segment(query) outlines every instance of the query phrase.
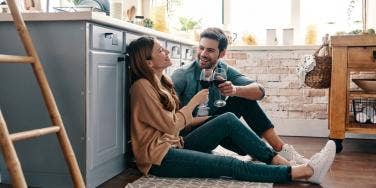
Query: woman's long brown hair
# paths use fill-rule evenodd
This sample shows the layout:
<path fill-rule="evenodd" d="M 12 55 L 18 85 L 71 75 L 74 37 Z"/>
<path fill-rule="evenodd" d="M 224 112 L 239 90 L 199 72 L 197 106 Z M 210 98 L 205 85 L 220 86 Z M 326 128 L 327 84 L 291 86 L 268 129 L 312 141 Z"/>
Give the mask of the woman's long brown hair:
<path fill-rule="evenodd" d="M 174 109 L 179 109 L 179 100 L 173 87 L 173 84 L 170 78 L 163 74 L 161 80 L 156 77 L 154 71 L 147 65 L 147 61 L 152 59 L 152 50 L 156 39 L 148 36 L 144 36 L 132 41 L 129 45 L 127 49 L 131 66 L 131 82 L 132 84 L 139 79 L 143 78 L 148 80 L 157 91 L 161 102 L 166 110 L 171 111 L 176 110 Z M 163 89 L 162 87 L 166 88 L 167 90 Z"/>

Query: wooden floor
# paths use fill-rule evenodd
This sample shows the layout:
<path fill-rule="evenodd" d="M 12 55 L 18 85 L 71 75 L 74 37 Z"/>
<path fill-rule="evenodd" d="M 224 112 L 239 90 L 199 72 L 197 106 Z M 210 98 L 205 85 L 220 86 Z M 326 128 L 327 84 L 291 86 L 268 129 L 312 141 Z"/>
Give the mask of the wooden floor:
<path fill-rule="evenodd" d="M 345 139 L 343 143 L 344 148 L 342 152 L 337 155 L 333 164 L 324 181 L 321 185 L 317 185 L 306 183 L 296 182 L 288 184 L 274 184 L 274 187 L 279 188 L 291 187 L 298 188 L 298 187 L 311 188 L 325 187 L 330 188 L 376 188 L 376 140 Z M 283 137 L 283 140 L 289 144 L 293 144 L 296 150 L 308 157 L 312 156 L 316 152 L 317 152 L 323 147 L 327 140 L 326 138 L 289 137 Z M 134 169 L 129 169 L 98 187 L 101 188 L 123 188 L 126 184 L 135 180 L 140 177 L 139 173 Z"/>
<path fill-rule="evenodd" d="M 342 152 L 337 155 L 333 164 L 323 183 L 321 185 L 317 185 L 306 183 L 296 182 L 288 184 L 274 184 L 275 188 L 295 187 L 314 188 L 318 187 L 339 188 L 376 188 L 376 140 L 346 139 L 343 143 L 344 148 Z M 289 137 L 283 137 L 283 140 L 288 143 L 293 144 L 296 150 L 308 157 L 312 156 L 316 152 L 318 152 L 328 139 L 324 138 Z M 99 186 L 99 188 L 123 188 L 127 183 L 132 182 L 140 177 L 139 172 L 134 168 L 130 168 L 121 174 Z M 0 188 L 9 188 L 12 186 L 0 184 Z"/>

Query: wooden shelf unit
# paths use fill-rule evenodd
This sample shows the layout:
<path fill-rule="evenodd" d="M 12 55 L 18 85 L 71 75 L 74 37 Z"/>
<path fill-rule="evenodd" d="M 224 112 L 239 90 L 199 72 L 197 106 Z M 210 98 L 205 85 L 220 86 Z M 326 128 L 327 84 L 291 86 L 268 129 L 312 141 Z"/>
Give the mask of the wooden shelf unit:
<path fill-rule="evenodd" d="M 367 93 L 363 91 L 354 91 L 350 89 L 351 78 L 350 80 L 351 73 L 355 73 L 364 71 L 376 76 L 376 35 L 348 35 L 346 36 L 335 36 L 331 37 L 332 55 L 332 66 L 331 85 L 329 95 L 329 118 L 330 139 L 336 140 L 337 152 L 342 151 L 342 142 L 345 137 L 345 133 L 370 134 L 376 134 L 376 124 L 369 123 L 365 124 L 357 123 L 351 110 L 350 105 L 353 99 L 376 99 L 376 93 Z"/>

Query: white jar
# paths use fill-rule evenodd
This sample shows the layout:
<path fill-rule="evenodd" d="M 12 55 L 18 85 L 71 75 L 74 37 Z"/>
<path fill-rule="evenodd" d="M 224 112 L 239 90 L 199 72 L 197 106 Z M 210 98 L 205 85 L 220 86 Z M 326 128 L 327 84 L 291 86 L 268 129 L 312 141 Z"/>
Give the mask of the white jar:
<path fill-rule="evenodd" d="M 266 32 L 266 44 L 269 45 L 277 45 L 278 43 L 277 34 L 277 30 L 275 29 L 267 29 Z"/>
<path fill-rule="evenodd" d="M 121 19 L 122 19 L 123 11 L 123 1 L 121 0 L 111 0 L 110 5 L 110 16 L 114 18 Z"/>

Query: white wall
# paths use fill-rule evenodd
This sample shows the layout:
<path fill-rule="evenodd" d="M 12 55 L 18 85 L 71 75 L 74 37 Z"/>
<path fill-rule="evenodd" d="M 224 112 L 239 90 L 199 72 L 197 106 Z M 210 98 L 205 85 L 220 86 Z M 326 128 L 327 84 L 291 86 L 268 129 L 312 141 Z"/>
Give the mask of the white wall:
<path fill-rule="evenodd" d="M 374 0 L 367 0 L 367 28 L 371 28 L 376 29 L 376 1 Z"/>

